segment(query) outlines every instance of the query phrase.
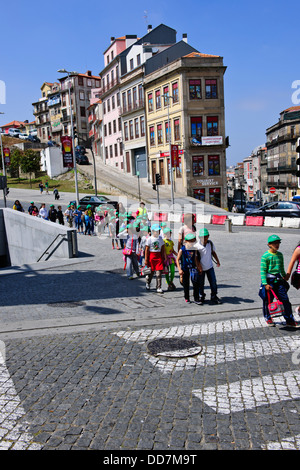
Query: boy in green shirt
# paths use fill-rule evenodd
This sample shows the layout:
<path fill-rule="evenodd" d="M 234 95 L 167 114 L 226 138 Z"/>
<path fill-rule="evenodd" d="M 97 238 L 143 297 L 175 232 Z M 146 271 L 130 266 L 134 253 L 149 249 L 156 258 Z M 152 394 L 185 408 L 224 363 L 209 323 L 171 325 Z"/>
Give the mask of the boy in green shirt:
<path fill-rule="evenodd" d="M 272 288 L 278 298 L 284 304 L 284 311 L 283 315 L 288 326 L 297 326 L 293 316 L 292 309 L 287 293 L 289 286 L 286 281 L 287 276 L 284 269 L 284 261 L 282 253 L 278 251 L 281 241 L 280 237 L 276 235 L 272 235 L 268 237 L 268 242 L 269 250 L 262 254 L 260 271 L 261 273 L 261 279 L 263 294 L 263 311 L 264 317 L 268 325 L 275 326 L 268 310 L 269 298 L 271 303 L 274 297 L 271 291 Z"/>

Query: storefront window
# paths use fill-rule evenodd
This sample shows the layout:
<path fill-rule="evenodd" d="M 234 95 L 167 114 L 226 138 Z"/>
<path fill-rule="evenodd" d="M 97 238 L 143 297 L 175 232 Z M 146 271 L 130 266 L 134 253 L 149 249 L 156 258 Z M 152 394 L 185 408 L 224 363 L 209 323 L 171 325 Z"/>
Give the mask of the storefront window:
<path fill-rule="evenodd" d="M 192 158 L 193 172 L 193 176 L 204 176 L 204 156 L 193 156 Z"/>
<path fill-rule="evenodd" d="M 205 202 L 205 188 L 200 188 L 202 189 L 194 189 L 193 191 L 194 195 L 194 199 L 195 198 L 201 201 Z"/>
<path fill-rule="evenodd" d="M 208 173 L 210 176 L 213 175 L 220 175 L 220 159 L 219 155 L 209 155 L 208 158 Z"/>
<path fill-rule="evenodd" d="M 221 207 L 221 188 L 210 188 L 209 191 L 209 203 L 216 206 Z"/>

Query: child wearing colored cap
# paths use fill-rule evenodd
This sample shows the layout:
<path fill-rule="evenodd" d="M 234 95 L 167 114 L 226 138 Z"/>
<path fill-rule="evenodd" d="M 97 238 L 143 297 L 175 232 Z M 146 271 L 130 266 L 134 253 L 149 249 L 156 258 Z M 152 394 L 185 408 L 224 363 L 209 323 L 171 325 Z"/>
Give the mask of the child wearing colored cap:
<path fill-rule="evenodd" d="M 267 324 L 270 326 L 274 326 L 274 324 L 268 308 L 268 304 L 273 301 L 274 297 L 272 291 L 273 291 L 279 300 L 283 303 L 284 309 L 283 315 L 288 326 L 297 326 L 292 312 L 292 308 L 287 293 L 289 286 L 287 282 L 287 276 L 284 269 L 284 259 L 282 253 L 278 251 L 280 246 L 281 240 L 279 236 L 275 235 L 268 236 L 268 245 L 269 249 L 262 255 L 260 271 L 261 275 L 261 283 L 260 296 L 263 300 L 263 314 Z"/>
<path fill-rule="evenodd" d="M 165 252 L 164 246 L 164 242 L 162 238 L 159 234 L 160 230 L 160 225 L 156 224 L 151 227 L 151 236 L 148 237 L 146 241 L 145 252 L 145 265 L 151 268 L 151 273 L 146 275 L 146 289 L 149 290 L 151 281 L 155 272 L 156 276 L 156 289 L 158 293 L 163 293 L 161 286 L 162 274 L 164 267 L 163 263 L 166 257 Z"/>
<path fill-rule="evenodd" d="M 163 230 L 163 238 L 165 249 L 166 259 L 165 263 L 165 267 L 167 271 L 165 275 L 169 291 L 172 291 L 176 289 L 176 287 L 173 282 L 175 275 L 175 269 L 177 253 L 174 249 L 174 243 L 171 239 L 171 234 L 172 232 L 170 228 L 166 227 Z"/>
<path fill-rule="evenodd" d="M 116 218 L 115 216 L 111 216 L 110 219 L 108 226 L 109 230 L 109 235 L 111 239 L 112 245 L 112 249 L 116 248 L 115 247 L 115 243 L 116 243 L 116 247 L 119 251 L 120 248 L 118 243 L 118 239 L 116 233 Z"/>
<path fill-rule="evenodd" d="M 215 261 L 218 268 L 220 266 L 220 262 L 216 252 L 215 246 L 212 241 L 209 240 L 209 232 L 205 227 L 199 231 L 199 235 L 200 239 L 196 246 L 200 256 L 200 260 L 202 268 L 202 272 L 200 278 L 200 301 L 203 305 L 205 298 L 204 288 L 205 282 L 205 275 L 207 278 L 210 286 L 211 294 L 211 304 L 220 304 L 221 302 L 217 295 L 217 284 L 215 272 L 213 265 L 213 258 Z"/>
<path fill-rule="evenodd" d="M 193 295 L 195 303 L 199 304 L 199 286 L 200 274 L 202 270 L 201 263 L 200 265 L 197 249 L 195 249 L 196 236 L 195 233 L 188 233 L 184 239 L 184 243 L 179 250 L 176 260 L 176 263 L 179 271 L 180 279 L 181 284 L 183 285 L 185 302 L 190 303 L 189 286 L 190 288 L 190 277 L 193 287 Z"/>

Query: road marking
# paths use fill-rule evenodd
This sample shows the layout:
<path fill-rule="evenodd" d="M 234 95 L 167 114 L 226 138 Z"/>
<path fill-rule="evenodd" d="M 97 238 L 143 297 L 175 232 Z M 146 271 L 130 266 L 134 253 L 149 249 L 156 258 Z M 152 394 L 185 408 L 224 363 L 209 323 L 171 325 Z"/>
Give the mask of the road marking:
<path fill-rule="evenodd" d="M 263 450 L 295 450 L 295 449 L 299 450 L 300 448 L 300 435 L 296 435 L 296 436 L 288 438 L 285 438 L 281 441 L 275 442 L 277 441 L 271 441 L 264 445 L 262 447 Z"/>
<path fill-rule="evenodd" d="M 21 404 L 13 382 L 6 367 L 2 353 L 0 351 L 0 434 L 0 450 L 6 450 L 10 449 L 19 450 L 39 450 L 43 447 L 33 442 L 33 436 L 25 430 L 29 427 L 27 423 L 18 424 L 18 421 L 26 414 Z"/>
<path fill-rule="evenodd" d="M 282 401 L 300 398 L 300 371 L 291 371 L 280 374 L 276 374 L 253 379 L 235 382 L 219 386 L 206 388 L 193 391 L 193 394 L 216 412 L 222 414 L 228 414 L 254 408 L 260 406 L 273 404 Z"/>
<path fill-rule="evenodd" d="M 266 356 L 293 352 L 300 348 L 300 339 L 292 336 L 285 336 L 287 337 L 259 340 L 246 342 L 223 344 L 219 344 L 212 346 L 204 347 L 200 355 L 176 360 L 163 360 L 145 353 L 145 355 L 152 365 L 160 369 L 164 373 L 169 373 L 173 371 L 186 370 L 200 367 L 215 366 L 222 363 L 255 358 L 259 356 Z"/>

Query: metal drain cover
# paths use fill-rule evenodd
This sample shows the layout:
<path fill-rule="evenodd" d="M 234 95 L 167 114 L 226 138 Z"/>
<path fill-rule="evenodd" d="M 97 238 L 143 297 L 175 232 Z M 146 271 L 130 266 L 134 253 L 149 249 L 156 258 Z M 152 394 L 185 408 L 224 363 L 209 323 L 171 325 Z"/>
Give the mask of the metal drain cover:
<path fill-rule="evenodd" d="M 86 303 L 81 301 L 63 301 L 59 302 L 46 304 L 51 307 L 60 307 L 71 308 L 75 307 L 82 306 L 86 305 Z"/>
<path fill-rule="evenodd" d="M 194 356 L 200 354 L 202 350 L 202 346 L 195 341 L 179 338 L 161 338 L 148 343 L 147 346 L 148 350 L 151 355 L 157 356 L 161 356 L 177 358 Z"/>

